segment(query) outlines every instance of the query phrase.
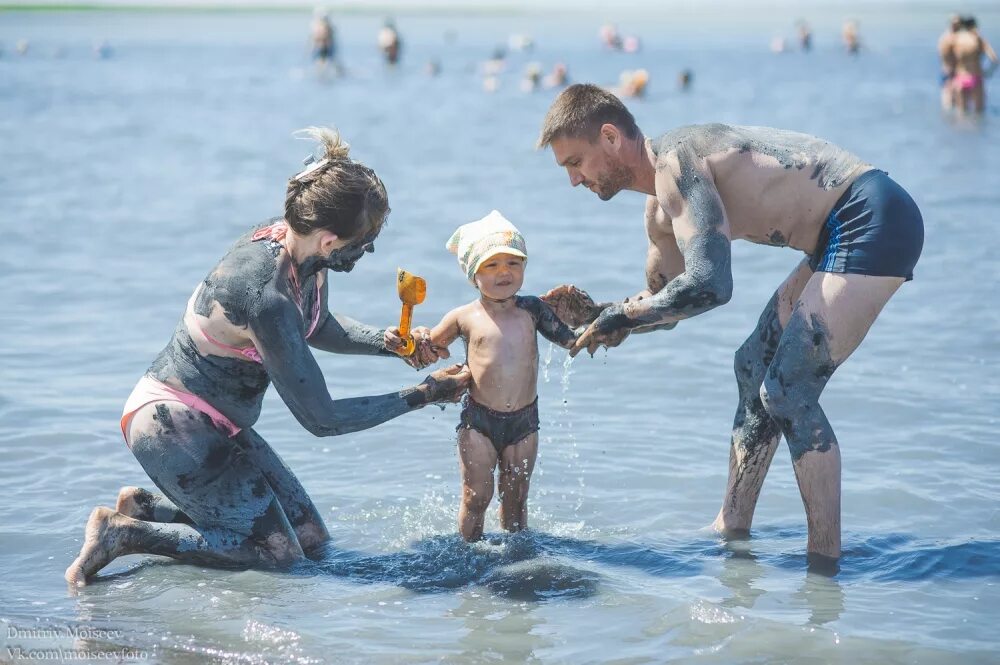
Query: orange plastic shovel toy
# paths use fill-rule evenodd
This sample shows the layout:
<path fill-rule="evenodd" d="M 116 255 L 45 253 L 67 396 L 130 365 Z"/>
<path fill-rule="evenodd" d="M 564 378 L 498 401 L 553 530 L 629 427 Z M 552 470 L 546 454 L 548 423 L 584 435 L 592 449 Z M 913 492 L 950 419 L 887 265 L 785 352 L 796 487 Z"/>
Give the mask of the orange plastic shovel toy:
<path fill-rule="evenodd" d="M 396 352 L 402 356 L 411 356 L 415 350 L 415 343 L 410 331 L 413 307 L 423 302 L 426 296 L 426 283 L 425 279 L 412 274 L 398 267 L 397 272 L 397 289 L 402 305 L 399 327 L 400 335 L 404 345 Z"/>

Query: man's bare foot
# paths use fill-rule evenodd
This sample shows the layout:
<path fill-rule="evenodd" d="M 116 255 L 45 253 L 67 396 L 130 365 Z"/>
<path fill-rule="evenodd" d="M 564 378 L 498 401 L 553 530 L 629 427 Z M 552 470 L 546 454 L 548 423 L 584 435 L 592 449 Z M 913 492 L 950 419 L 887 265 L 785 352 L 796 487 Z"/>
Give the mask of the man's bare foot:
<path fill-rule="evenodd" d="M 744 529 L 727 527 L 721 514 L 720 513 L 710 527 L 721 536 L 725 540 L 746 540 L 750 538 L 750 533 L 749 529 Z"/>
<path fill-rule="evenodd" d="M 123 540 L 124 522 L 127 518 L 106 507 L 97 507 L 92 511 L 85 529 L 85 541 L 77 558 L 67 569 L 64 576 L 68 583 L 78 586 L 84 586 L 88 578 L 119 556 L 125 553 Z"/>
<path fill-rule="evenodd" d="M 116 511 L 123 515 L 137 519 L 147 521 L 152 521 L 153 515 L 154 494 L 142 488 L 131 486 L 121 487 L 118 496 L 116 506 Z"/>

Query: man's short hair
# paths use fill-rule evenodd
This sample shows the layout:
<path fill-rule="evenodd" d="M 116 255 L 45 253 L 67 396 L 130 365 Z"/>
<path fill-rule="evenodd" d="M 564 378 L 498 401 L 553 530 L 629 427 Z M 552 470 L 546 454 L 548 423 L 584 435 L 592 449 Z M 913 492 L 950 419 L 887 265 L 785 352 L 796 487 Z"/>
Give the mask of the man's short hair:
<path fill-rule="evenodd" d="M 622 102 L 614 95 L 595 85 L 589 84 L 573 84 L 560 93 L 547 112 L 536 147 L 540 149 L 547 147 L 554 139 L 562 137 L 577 138 L 584 138 L 591 142 L 596 141 L 600 127 L 608 122 L 619 128 L 628 138 L 633 139 L 639 135 L 639 129 L 632 115 Z"/>

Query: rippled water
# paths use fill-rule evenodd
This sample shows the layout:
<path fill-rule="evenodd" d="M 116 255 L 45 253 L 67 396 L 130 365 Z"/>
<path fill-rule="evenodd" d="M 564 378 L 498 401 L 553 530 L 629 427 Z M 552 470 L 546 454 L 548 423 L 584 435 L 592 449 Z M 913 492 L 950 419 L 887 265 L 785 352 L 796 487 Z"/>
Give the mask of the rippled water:
<path fill-rule="evenodd" d="M 165 662 L 663 662 L 969 663 L 995 660 L 1000 600 L 1000 472 L 996 229 L 1000 156 L 996 101 L 982 123 L 949 122 L 938 111 L 934 43 L 948 9 L 939 12 L 859 14 L 869 50 L 852 60 L 835 43 L 841 15 L 816 18 L 816 51 L 775 56 L 766 47 L 774 33 L 792 34 L 792 18 L 759 11 L 709 20 L 689 14 L 622 18 L 622 29 L 642 35 L 646 50 L 639 56 L 602 55 L 595 42 L 600 16 L 399 17 L 407 47 L 400 71 L 382 71 L 372 45 L 379 17 L 353 16 L 338 21 L 348 78 L 318 82 L 306 63 L 305 14 L 6 13 L 0 20 L 0 222 L 4 237 L 0 376 L 0 616 L 4 661 L 13 647 L 119 650 Z M 394 213 L 375 254 L 330 286 L 334 308 L 382 326 L 398 315 L 393 273 L 398 264 L 428 278 L 429 294 L 416 319 L 427 324 L 474 295 L 442 244 L 456 225 L 498 208 L 522 228 L 531 250 L 525 293 L 575 281 L 601 299 L 623 297 L 641 287 L 645 249 L 641 196 L 624 193 L 609 204 L 567 186 L 566 175 L 532 145 L 552 93 L 520 93 L 516 78 L 528 59 L 568 62 L 572 78 L 612 84 L 621 69 L 645 65 L 652 74 L 648 99 L 629 104 L 647 133 L 707 120 L 788 127 L 830 138 L 888 171 L 915 195 L 926 220 L 926 243 L 915 281 L 902 287 L 860 349 L 830 383 L 822 401 L 843 445 L 843 571 L 833 579 L 806 573 L 804 516 L 787 453 L 778 452 L 760 502 L 752 541 L 726 546 L 708 528 L 722 496 L 736 392 L 731 358 L 777 285 L 800 258 L 794 251 L 735 244 L 733 302 L 672 331 L 633 338 L 620 349 L 568 362 L 563 351 L 541 346 L 540 400 L 543 429 L 527 534 L 505 538 L 491 509 L 487 541 L 468 548 L 454 535 L 459 484 L 453 436 L 458 409 L 426 409 L 367 432 L 325 440 L 306 434 L 272 393 L 257 427 L 301 477 L 331 527 L 333 542 L 323 562 L 286 574 L 205 570 L 147 557 L 121 558 L 93 586 L 68 594 L 61 573 L 76 554 L 90 507 L 112 503 L 119 486 L 146 483 L 116 424 L 124 398 L 169 336 L 193 288 L 243 229 L 281 210 L 285 180 L 308 150 L 289 134 L 310 124 L 336 124 L 387 183 Z M 384 392 L 415 381 L 418 376 L 394 360 L 325 356 L 319 359 L 335 396 Z M 484 94 L 473 67 L 514 30 L 535 35 L 539 48 L 513 57 L 497 94 Z M 682 67 L 695 71 L 695 89 L 683 96 L 672 85 Z M 103 37 L 114 47 L 113 58 L 97 61 L 90 50 Z M 988 37 L 1000 24 L 996 10 L 979 16 Z M 441 59 L 440 78 L 421 74 L 430 57 Z M 18 38 L 32 40 L 26 57 L 13 54 Z"/>

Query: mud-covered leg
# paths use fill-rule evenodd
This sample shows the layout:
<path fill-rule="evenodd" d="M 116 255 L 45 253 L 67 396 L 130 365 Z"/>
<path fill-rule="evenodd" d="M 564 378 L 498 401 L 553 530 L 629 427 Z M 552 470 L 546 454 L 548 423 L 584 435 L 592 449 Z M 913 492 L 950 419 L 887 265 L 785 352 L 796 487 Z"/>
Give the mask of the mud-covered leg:
<path fill-rule="evenodd" d="M 467 428 L 460 428 L 458 435 L 458 444 L 459 458 L 463 488 L 458 520 L 460 534 L 466 541 L 471 542 L 482 538 L 485 514 L 494 493 L 494 479 L 493 472 L 497 462 L 496 451 L 489 439 L 478 431 Z"/>
<path fill-rule="evenodd" d="M 534 432 L 518 442 L 504 448 L 499 459 L 498 485 L 500 498 L 500 511 L 499 515 L 501 527 L 508 531 L 514 532 L 526 529 L 528 525 L 527 512 L 527 503 L 530 480 L 537 455 L 538 433 Z"/>
<path fill-rule="evenodd" d="M 267 442 L 251 428 L 240 432 L 236 438 L 238 444 L 249 456 L 252 463 L 262 471 L 279 501 L 284 512 L 293 528 L 303 550 L 307 553 L 330 540 L 330 534 L 317 508 L 297 477 Z"/>
<path fill-rule="evenodd" d="M 119 514 L 139 520 L 155 522 L 193 524 L 192 520 L 167 498 L 161 494 L 155 493 L 140 487 L 128 486 L 121 488 L 118 495 L 115 509 Z"/>
<path fill-rule="evenodd" d="M 817 273 L 808 282 L 785 330 L 762 387 L 761 394 L 765 407 L 779 425 L 788 443 L 798 484 L 806 512 L 808 528 L 807 548 L 811 563 L 821 566 L 839 559 L 841 548 L 840 493 L 841 463 L 839 446 L 832 427 L 818 401 L 830 377 L 858 346 L 885 304 L 903 282 L 902 278 L 844 274 Z"/>
<path fill-rule="evenodd" d="M 774 356 L 785 324 L 791 315 L 793 305 L 812 273 L 808 266 L 808 261 L 804 260 L 793 271 L 775 293 L 761 314 L 757 327 L 738 350 L 735 357 L 735 371 L 739 394 L 739 402 L 734 420 L 730 451 L 728 483 L 722 505 L 713 526 L 724 535 L 731 537 L 744 537 L 749 533 L 756 504 L 765 478 L 781 436 L 780 428 L 767 412 L 760 398 L 760 390 L 767 368 Z"/>
<path fill-rule="evenodd" d="M 296 536 L 265 476 L 227 434 L 216 429 L 207 416 L 174 402 L 149 404 L 135 413 L 129 432 L 132 452 L 157 486 L 195 524 L 161 523 L 136 520 L 106 508 L 96 508 L 90 516 L 80 554 L 66 572 L 67 582 L 80 584 L 120 555 L 138 553 L 156 554 L 199 565 L 226 567 L 271 567 L 284 566 L 304 558 Z"/>

